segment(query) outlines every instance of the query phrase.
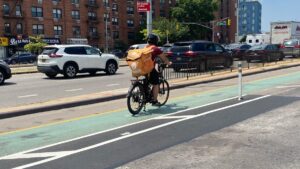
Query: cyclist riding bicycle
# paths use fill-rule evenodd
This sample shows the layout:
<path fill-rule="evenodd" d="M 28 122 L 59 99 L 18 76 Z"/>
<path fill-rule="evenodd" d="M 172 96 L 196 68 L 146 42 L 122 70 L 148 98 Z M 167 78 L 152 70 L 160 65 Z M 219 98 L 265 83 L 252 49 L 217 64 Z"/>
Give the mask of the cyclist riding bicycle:
<path fill-rule="evenodd" d="M 160 39 L 159 36 L 158 36 L 154 34 L 149 34 L 147 38 L 147 43 L 149 44 L 145 47 L 149 47 L 152 48 L 152 59 L 155 60 L 158 56 L 166 65 L 170 65 L 172 64 L 166 56 L 161 49 L 157 47 L 158 43 Z M 159 91 L 159 75 L 155 67 L 155 65 L 150 74 L 149 82 L 152 84 L 152 91 L 153 97 L 151 102 L 153 106 L 160 106 L 160 104 L 157 100 L 158 95 Z"/>

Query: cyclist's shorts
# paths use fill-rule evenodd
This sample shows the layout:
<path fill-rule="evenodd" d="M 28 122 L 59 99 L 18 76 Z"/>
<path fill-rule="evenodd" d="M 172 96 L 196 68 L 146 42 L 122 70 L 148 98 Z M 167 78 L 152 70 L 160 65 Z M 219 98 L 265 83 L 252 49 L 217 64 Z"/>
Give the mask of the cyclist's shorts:
<path fill-rule="evenodd" d="M 153 85 L 158 85 L 159 83 L 159 75 L 157 71 L 155 70 L 157 69 L 153 69 L 150 73 L 150 77 L 149 82 Z"/>

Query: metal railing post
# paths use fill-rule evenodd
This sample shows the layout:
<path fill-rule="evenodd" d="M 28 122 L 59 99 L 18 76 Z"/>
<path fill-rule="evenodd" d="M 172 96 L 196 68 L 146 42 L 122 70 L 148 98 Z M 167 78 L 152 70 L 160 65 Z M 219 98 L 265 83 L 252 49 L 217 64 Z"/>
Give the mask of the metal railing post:
<path fill-rule="evenodd" d="M 242 96 L 242 63 L 241 60 L 238 64 L 238 99 L 239 101 L 243 99 Z"/>

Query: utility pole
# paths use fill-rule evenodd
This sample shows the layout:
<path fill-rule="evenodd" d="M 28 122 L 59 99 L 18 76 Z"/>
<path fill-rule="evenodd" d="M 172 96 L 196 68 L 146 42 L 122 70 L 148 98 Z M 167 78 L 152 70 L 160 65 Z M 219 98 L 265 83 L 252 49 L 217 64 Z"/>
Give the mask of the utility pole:
<path fill-rule="evenodd" d="M 147 11 L 147 34 L 148 36 L 151 32 L 152 34 L 152 0 L 147 0 L 147 3 L 151 4 L 150 5 L 150 9 L 151 10 Z"/>

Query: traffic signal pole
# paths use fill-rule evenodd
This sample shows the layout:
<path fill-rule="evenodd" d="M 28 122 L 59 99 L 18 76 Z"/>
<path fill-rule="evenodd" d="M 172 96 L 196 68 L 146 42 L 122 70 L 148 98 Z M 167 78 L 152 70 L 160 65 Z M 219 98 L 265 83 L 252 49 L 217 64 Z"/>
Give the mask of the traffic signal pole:
<path fill-rule="evenodd" d="M 147 11 L 147 34 L 148 36 L 151 32 L 152 34 L 152 0 L 147 0 L 147 3 L 151 4 L 150 5 L 150 11 Z"/>

